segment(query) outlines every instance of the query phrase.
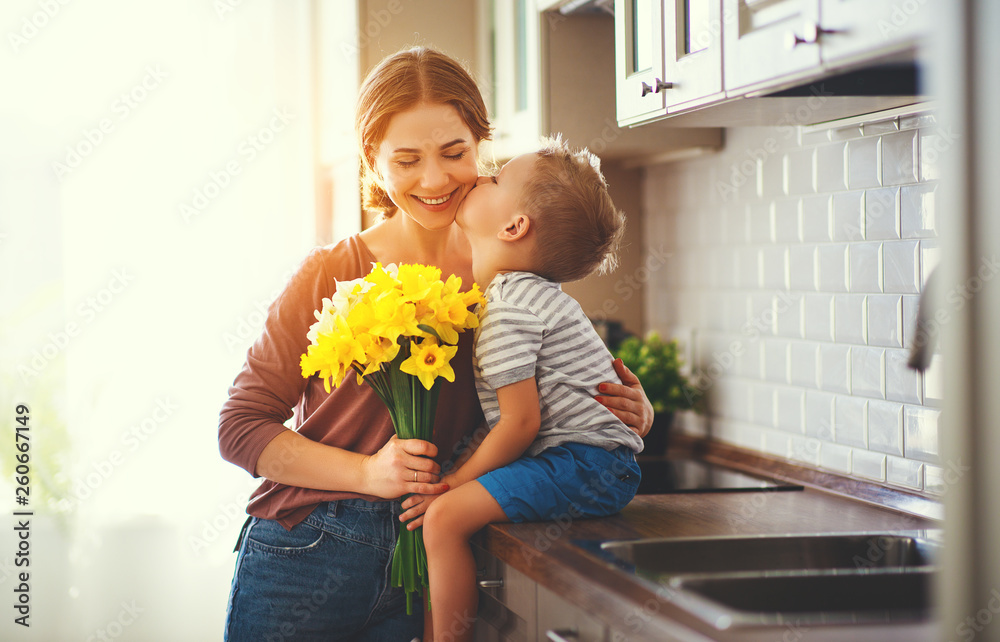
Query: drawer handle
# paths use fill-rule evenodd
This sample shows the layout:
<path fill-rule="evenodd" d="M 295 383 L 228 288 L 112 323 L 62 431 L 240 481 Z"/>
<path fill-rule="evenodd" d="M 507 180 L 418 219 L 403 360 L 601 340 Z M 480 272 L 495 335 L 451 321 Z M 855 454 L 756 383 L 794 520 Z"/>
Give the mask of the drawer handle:
<path fill-rule="evenodd" d="M 478 580 L 478 586 L 483 589 L 498 588 L 504 588 L 504 581 L 501 577 L 500 579 L 496 579 Z"/>
<path fill-rule="evenodd" d="M 646 82 L 642 82 L 642 92 L 641 96 L 644 97 L 649 93 L 653 93 L 654 89 L 649 85 Z"/>
<path fill-rule="evenodd" d="M 655 92 L 658 93 L 661 91 L 674 88 L 674 82 L 666 82 L 656 78 L 656 85 Z"/>
<path fill-rule="evenodd" d="M 546 638 L 552 642 L 567 642 L 570 640 L 579 640 L 579 634 L 577 630 L 573 629 L 558 629 L 554 630 L 546 630 Z"/>

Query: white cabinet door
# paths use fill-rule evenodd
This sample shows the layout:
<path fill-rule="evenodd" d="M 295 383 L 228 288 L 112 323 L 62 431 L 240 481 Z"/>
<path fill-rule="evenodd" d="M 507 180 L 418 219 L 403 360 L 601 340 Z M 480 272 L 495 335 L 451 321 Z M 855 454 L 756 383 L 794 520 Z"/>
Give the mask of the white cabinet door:
<path fill-rule="evenodd" d="M 615 65 L 617 116 L 619 126 L 631 125 L 665 114 L 664 94 L 661 90 L 663 75 L 663 25 L 661 0 L 615 0 Z"/>
<path fill-rule="evenodd" d="M 814 72 L 820 66 L 820 54 L 816 36 L 816 28 L 819 23 L 819 0 L 723 0 L 724 80 L 726 90 L 753 89 L 753 85 L 766 83 L 779 78 L 793 79 L 796 74 Z"/>
<path fill-rule="evenodd" d="M 668 114 L 710 102 L 723 96 L 722 25 L 722 0 L 669 0 L 663 4 L 663 31 L 664 65 L 662 80 L 671 85 L 662 89 Z"/>
<path fill-rule="evenodd" d="M 822 0 L 820 15 L 822 30 L 819 35 L 823 62 L 830 64 L 848 64 L 859 59 L 871 59 L 875 62 L 881 56 L 913 48 L 930 34 L 933 0 Z"/>

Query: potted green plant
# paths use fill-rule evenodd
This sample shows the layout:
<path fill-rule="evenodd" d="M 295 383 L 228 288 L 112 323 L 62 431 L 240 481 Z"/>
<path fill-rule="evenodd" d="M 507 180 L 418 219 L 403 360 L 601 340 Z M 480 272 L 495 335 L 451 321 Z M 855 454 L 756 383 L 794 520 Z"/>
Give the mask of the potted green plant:
<path fill-rule="evenodd" d="M 668 433 L 676 411 L 693 409 L 697 412 L 701 411 L 702 392 L 682 370 L 684 364 L 680 356 L 680 347 L 677 340 L 664 340 L 655 332 L 651 332 L 644 338 L 633 336 L 624 339 L 614 353 L 639 379 L 655 413 L 653 426 L 645 440 L 644 454 L 656 455 L 665 452 Z"/>

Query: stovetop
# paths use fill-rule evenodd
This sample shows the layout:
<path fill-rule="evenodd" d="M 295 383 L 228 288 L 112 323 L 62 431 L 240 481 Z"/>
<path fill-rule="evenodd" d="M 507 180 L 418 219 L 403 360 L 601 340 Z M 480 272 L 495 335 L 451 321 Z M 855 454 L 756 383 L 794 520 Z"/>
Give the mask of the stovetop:
<path fill-rule="evenodd" d="M 639 461 L 642 472 L 642 477 L 637 494 L 657 494 L 680 493 L 772 491 L 803 490 L 803 486 L 781 481 L 758 477 L 697 460 L 689 459 L 668 459 Z"/>

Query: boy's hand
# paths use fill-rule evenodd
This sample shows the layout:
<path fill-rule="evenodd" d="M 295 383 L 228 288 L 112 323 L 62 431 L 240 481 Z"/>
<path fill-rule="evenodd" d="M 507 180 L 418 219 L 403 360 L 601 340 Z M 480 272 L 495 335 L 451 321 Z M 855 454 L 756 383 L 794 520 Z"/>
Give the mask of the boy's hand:
<path fill-rule="evenodd" d="M 406 529 L 411 531 L 423 525 L 424 515 L 432 502 L 441 495 L 427 495 L 413 494 L 403 501 L 401 505 L 404 510 L 399 517 L 400 521 L 404 523 Z"/>
<path fill-rule="evenodd" d="M 598 386 L 598 391 L 602 394 L 595 399 L 606 407 L 628 427 L 642 437 L 647 435 L 652 425 L 654 412 L 638 378 L 625 366 L 621 359 L 615 359 L 613 363 L 616 372 L 622 381 L 622 385 L 610 383 L 603 383 Z"/>
<path fill-rule="evenodd" d="M 401 507 L 405 510 L 399 517 L 400 521 L 403 522 L 408 530 L 412 530 L 423 525 L 424 514 L 434 500 L 441 496 L 441 494 L 413 494 L 402 502 Z M 457 485 L 455 479 L 450 475 L 442 477 L 440 485 L 444 486 L 449 490 Z"/>

